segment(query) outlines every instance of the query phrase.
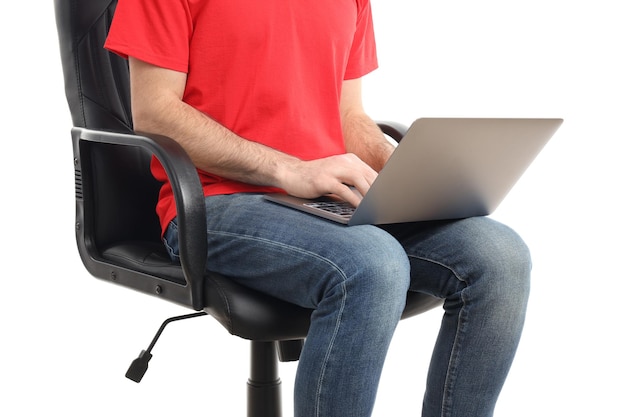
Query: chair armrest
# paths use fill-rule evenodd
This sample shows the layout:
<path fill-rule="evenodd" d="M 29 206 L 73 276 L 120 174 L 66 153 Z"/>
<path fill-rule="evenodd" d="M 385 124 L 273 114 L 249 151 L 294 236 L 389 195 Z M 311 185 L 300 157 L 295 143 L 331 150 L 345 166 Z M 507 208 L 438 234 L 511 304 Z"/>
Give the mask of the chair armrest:
<path fill-rule="evenodd" d="M 400 123 L 391 121 L 376 121 L 377 125 L 383 132 L 383 133 L 387 135 L 399 143 L 406 133 L 408 129 L 406 126 Z"/>
<path fill-rule="evenodd" d="M 204 306 L 203 298 L 204 288 L 204 278 L 208 244 L 206 238 L 206 215 L 203 191 L 198 176 L 197 170 L 184 150 L 176 141 L 164 136 L 145 136 L 92 130 L 83 128 L 73 127 L 72 132 L 74 146 L 78 146 L 79 140 L 125 146 L 141 147 L 152 153 L 160 162 L 165 170 L 172 187 L 177 211 L 180 240 L 180 260 L 186 281 L 190 291 L 192 307 L 196 310 L 201 310 Z"/>

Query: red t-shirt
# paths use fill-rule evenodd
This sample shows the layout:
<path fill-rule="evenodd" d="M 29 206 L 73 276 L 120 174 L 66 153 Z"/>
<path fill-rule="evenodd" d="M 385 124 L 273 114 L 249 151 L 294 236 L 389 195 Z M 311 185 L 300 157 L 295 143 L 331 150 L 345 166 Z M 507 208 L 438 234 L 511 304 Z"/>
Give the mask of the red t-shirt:
<path fill-rule="evenodd" d="M 120 0 L 104 47 L 124 57 L 131 56 L 158 66 L 187 73 L 187 81 L 183 100 L 243 138 L 261 143 L 305 160 L 316 159 L 345 152 L 339 109 L 342 80 L 360 78 L 377 67 L 376 51 L 369 0 Z M 276 189 L 237 182 L 199 171 L 205 195 L 229 194 L 239 192 L 270 192 Z M 154 177 L 164 182 L 157 207 L 163 230 L 176 215 L 172 191 L 161 165 L 153 159 L 152 170 Z"/>

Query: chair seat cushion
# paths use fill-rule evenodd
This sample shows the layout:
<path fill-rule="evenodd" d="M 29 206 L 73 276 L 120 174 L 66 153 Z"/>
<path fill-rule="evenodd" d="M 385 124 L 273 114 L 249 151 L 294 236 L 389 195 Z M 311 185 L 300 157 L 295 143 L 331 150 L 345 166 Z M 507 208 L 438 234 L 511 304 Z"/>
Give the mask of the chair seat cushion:
<path fill-rule="evenodd" d="M 105 249 L 102 253 L 103 258 L 119 265 L 154 276 L 157 276 L 170 281 L 185 285 L 185 280 L 182 268 L 178 265 L 173 263 L 166 252 L 162 244 L 158 242 L 138 241 L 128 241 L 113 245 Z"/>
<path fill-rule="evenodd" d="M 269 296 L 240 285 L 227 277 L 216 273 L 206 273 L 205 278 L 204 301 L 206 311 L 221 323 L 230 333 L 246 339 L 263 341 L 299 339 L 305 337 L 308 331 L 310 315 L 312 311 Z M 185 286 L 185 280 L 182 268 L 171 261 L 161 244 L 157 242 L 124 242 L 109 247 L 102 252 L 102 256 L 109 261 L 118 265 L 164 279 Z"/>

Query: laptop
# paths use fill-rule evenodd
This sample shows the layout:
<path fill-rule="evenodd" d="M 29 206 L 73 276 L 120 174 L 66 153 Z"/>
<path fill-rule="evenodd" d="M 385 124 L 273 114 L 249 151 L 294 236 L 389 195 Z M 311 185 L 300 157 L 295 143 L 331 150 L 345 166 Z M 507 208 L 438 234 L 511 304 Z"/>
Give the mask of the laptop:
<path fill-rule="evenodd" d="M 366 224 L 384 224 L 465 218 L 488 215 L 494 211 L 562 123 L 563 119 L 494 118 L 420 118 L 413 123 L 357 208 L 330 196 L 312 200 L 299 198 L 279 193 L 267 194 L 264 199 L 350 226 Z"/>

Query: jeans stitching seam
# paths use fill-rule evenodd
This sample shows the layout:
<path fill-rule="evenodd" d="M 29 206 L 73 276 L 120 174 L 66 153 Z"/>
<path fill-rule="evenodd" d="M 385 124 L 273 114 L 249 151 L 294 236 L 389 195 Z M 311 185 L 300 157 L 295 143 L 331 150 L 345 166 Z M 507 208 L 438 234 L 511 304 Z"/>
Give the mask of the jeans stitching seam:
<path fill-rule="evenodd" d="M 452 392 L 455 387 L 456 373 L 456 369 L 458 366 L 458 360 L 461 355 L 459 353 L 462 347 L 461 337 L 465 332 L 465 325 L 468 321 L 467 317 L 468 313 L 466 308 L 467 304 L 464 294 L 465 292 L 461 290 L 461 298 L 463 305 L 459 313 L 458 323 L 451 354 L 444 383 L 442 405 L 442 417 L 451 415 L 452 411 L 450 400 L 453 397 Z"/>
<path fill-rule="evenodd" d="M 320 417 L 321 390 L 331 352 L 334 346 L 337 334 L 339 333 L 339 329 L 341 325 L 341 320 L 343 313 L 346 301 L 347 296 L 345 284 L 345 276 L 341 283 L 342 293 L 342 301 L 334 331 L 326 353 L 324 357 L 324 362 L 323 362 L 317 387 L 316 398 L 315 410 L 316 416 Z"/>

